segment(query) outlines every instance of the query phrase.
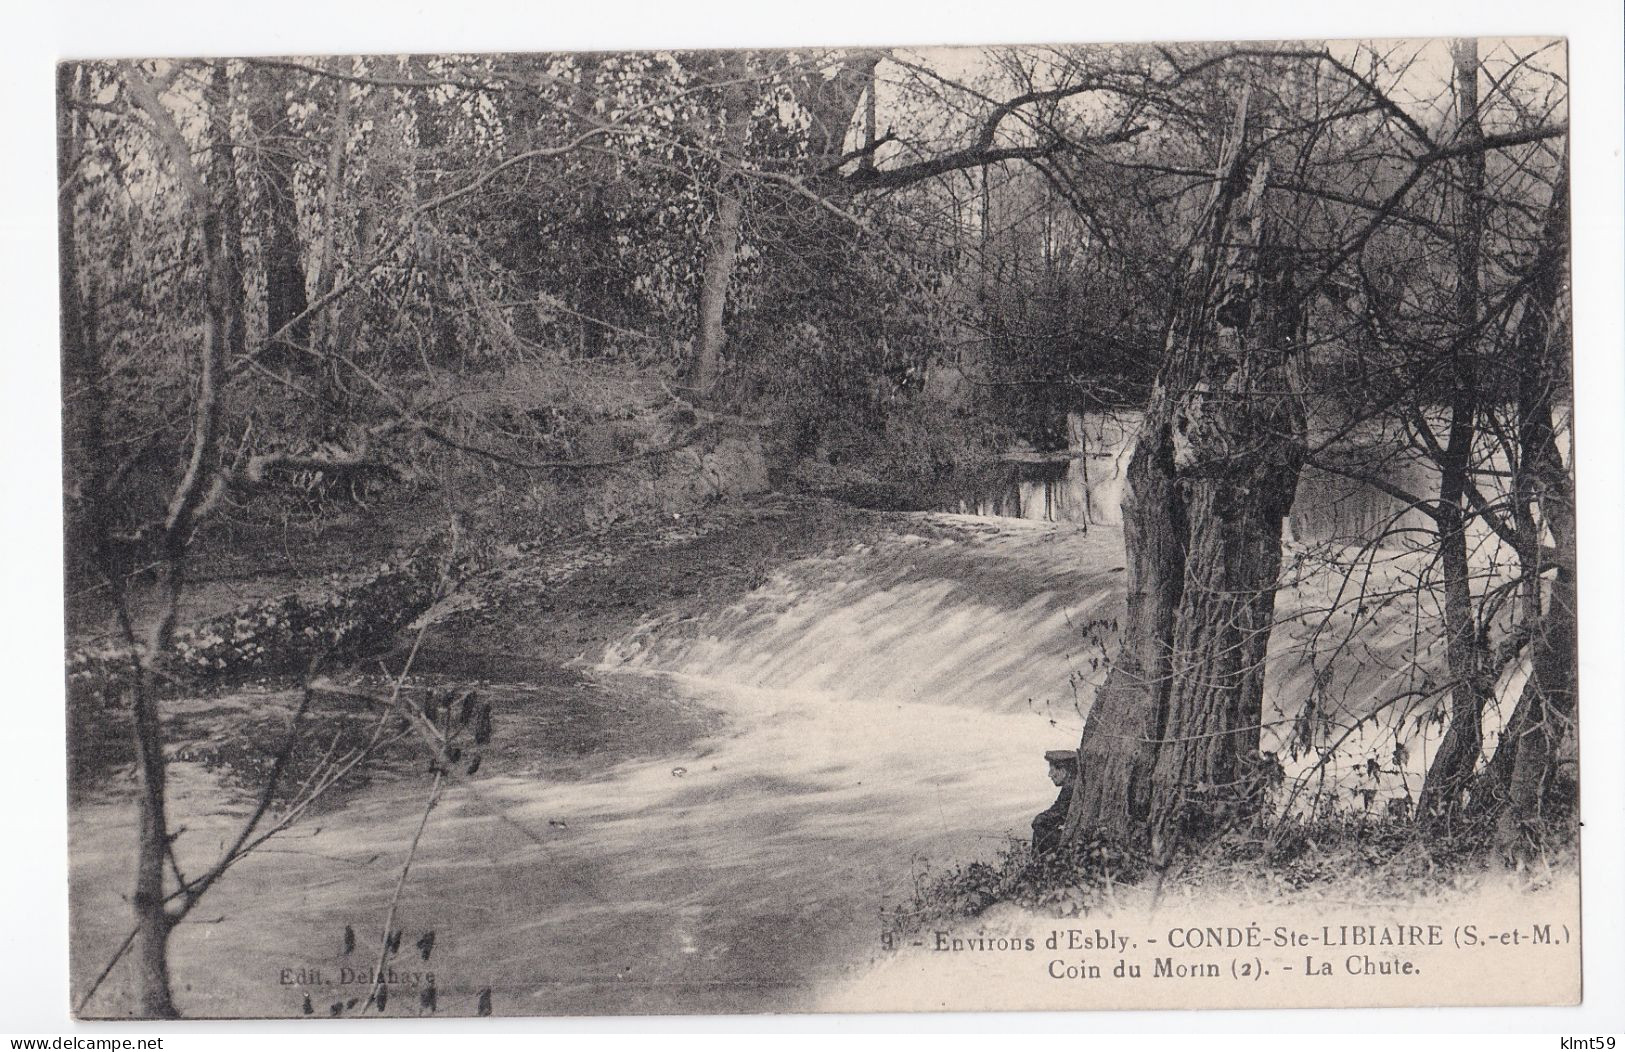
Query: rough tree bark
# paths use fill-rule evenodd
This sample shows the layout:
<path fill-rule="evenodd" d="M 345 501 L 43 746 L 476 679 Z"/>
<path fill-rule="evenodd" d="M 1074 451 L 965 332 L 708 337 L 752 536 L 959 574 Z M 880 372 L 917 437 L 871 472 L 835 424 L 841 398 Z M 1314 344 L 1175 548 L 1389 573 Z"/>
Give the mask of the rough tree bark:
<path fill-rule="evenodd" d="M 1167 354 L 1128 469 L 1123 515 L 1128 562 L 1128 607 L 1120 649 L 1086 720 L 1066 836 L 1071 840 L 1094 830 L 1148 844 L 1165 858 L 1181 843 L 1209 835 L 1256 806 L 1263 676 L 1281 557 L 1281 522 L 1291 505 L 1301 461 L 1303 421 L 1294 392 L 1301 324 L 1282 258 L 1269 250 L 1263 229 L 1267 161 L 1247 168 L 1245 96 L 1222 152 L 1212 197 L 1199 223 L 1182 294 L 1167 336 Z"/>

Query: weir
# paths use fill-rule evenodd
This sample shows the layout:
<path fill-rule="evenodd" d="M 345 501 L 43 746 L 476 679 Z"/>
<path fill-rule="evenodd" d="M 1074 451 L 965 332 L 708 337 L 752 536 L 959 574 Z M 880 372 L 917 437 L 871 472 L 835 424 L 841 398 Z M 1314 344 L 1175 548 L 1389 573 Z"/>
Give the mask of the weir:
<path fill-rule="evenodd" d="M 1416 440 L 1392 423 L 1379 420 L 1352 422 L 1318 417 L 1310 421 L 1306 440 L 1320 461 L 1335 470 L 1304 466 L 1293 505 L 1282 527 L 1289 543 L 1372 544 L 1385 548 L 1426 546 L 1434 528 L 1426 514 L 1364 479 L 1371 478 L 1425 500 L 1438 495 L 1438 467 L 1414 447 Z M 1126 472 L 1143 414 L 1133 409 L 1067 414 L 1067 444 L 1052 449 L 1021 445 L 1006 451 L 988 480 L 943 510 L 980 516 L 1064 523 L 1083 527 L 1120 527 Z M 1476 482 L 1492 502 L 1509 499 L 1505 480 L 1511 476 L 1506 454 L 1490 436 L 1481 438 L 1478 457 L 1490 470 Z M 1468 523 L 1470 548 L 1480 549 L 1497 543 L 1490 528 L 1476 518 Z M 1441 408 L 1427 413 L 1439 434 L 1448 428 Z M 1567 449 L 1568 431 L 1560 428 L 1559 447 Z"/>
<path fill-rule="evenodd" d="M 919 515 L 919 530 L 798 562 L 775 573 L 748 598 L 699 622 L 669 616 L 648 622 L 605 653 L 605 667 L 672 672 L 757 689 L 819 692 L 857 700 L 956 705 L 1001 712 L 1035 712 L 1081 726 L 1081 716 L 1106 655 L 1105 642 L 1121 601 L 1123 566 L 1120 538 L 1108 533 L 1090 536 L 1036 524 L 984 525 L 966 516 Z"/>
<path fill-rule="evenodd" d="M 724 608 L 666 614 L 615 641 L 567 698 L 547 701 L 537 687 L 511 686 L 492 739 L 507 746 L 472 781 L 451 785 L 425 830 L 396 923 L 410 930 L 438 927 L 437 980 L 444 1002 L 468 1004 L 497 977 L 502 1009 L 557 1013 L 806 1010 L 851 965 L 882 954 L 879 908 L 906 902 L 922 874 L 993 855 L 1055 798 L 1041 759 L 1046 749 L 1073 747 L 1110 653 L 1125 584 L 1117 530 L 922 513 L 883 518 L 870 538 L 780 567 L 745 597 Z M 378 860 L 395 857 L 421 821 L 422 795 L 380 778 L 292 852 L 247 858 L 215 892 L 221 923 L 180 929 L 177 980 L 194 990 L 199 1014 L 296 1013 L 299 989 L 265 982 L 256 962 L 274 960 L 333 972 L 347 964 L 334 933 L 376 924 Z M 1295 653 L 1310 637 L 1290 613 L 1324 606 L 1336 587 L 1321 577 L 1287 587 L 1267 696 L 1266 741 L 1299 774 L 1312 759 L 1291 760 L 1283 743 L 1311 692 L 1326 713 L 1348 726 L 1415 676 L 1410 655 L 1433 644 L 1414 638 L 1406 605 L 1396 602 L 1333 676 Z M 86 917 L 112 919 L 78 937 L 99 950 L 122 936 L 114 875 L 125 873 L 129 803 L 110 800 L 74 810 L 74 901 Z M 627 722 L 657 709 L 706 715 L 644 725 L 699 728 L 586 751 L 561 763 L 539 762 L 544 704 L 558 721 Z M 198 763 L 172 764 L 181 863 L 194 868 L 233 823 L 215 809 L 222 787 Z M 1393 750 L 1379 720 L 1371 720 L 1326 775 L 1334 793 L 1365 757 Z M 1386 794 L 1403 793 L 1405 777 L 1386 771 L 1373 783 Z M 214 954 L 214 946 L 254 946 L 254 954 Z"/>
<path fill-rule="evenodd" d="M 793 696 L 835 698 L 864 712 L 901 703 L 1037 716 L 1052 726 L 1052 747 L 1072 747 L 1115 648 L 1125 585 L 1123 542 L 1119 529 L 928 513 L 913 516 L 917 532 L 887 537 L 785 566 L 733 607 L 696 619 L 679 614 L 651 620 L 607 650 L 603 667 L 623 671 L 672 673 L 706 683 Z M 1346 603 L 1343 572 L 1314 555 L 1294 562 L 1309 549 L 1289 539 L 1266 678 L 1261 748 L 1281 762 L 1294 808 L 1334 801 L 1340 806 L 1381 811 L 1415 799 L 1442 728 L 1428 717 L 1439 707 L 1443 646 L 1413 587 L 1426 568 L 1426 552 L 1397 552 L 1356 571 L 1387 598 L 1379 605 Z M 1524 675 L 1516 668 L 1497 688 L 1508 712 Z M 1488 748 L 1505 713 L 1490 713 Z"/>

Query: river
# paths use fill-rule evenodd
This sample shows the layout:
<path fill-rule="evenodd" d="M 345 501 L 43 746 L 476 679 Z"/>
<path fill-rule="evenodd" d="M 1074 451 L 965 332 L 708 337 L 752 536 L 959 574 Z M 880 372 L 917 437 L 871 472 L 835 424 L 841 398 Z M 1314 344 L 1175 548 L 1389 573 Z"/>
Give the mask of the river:
<path fill-rule="evenodd" d="M 487 687 L 497 707 L 495 752 L 477 777 L 453 784 L 429 819 L 401 898 L 397 924 L 406 932 L 390 1014 L 418 1012 L 428 971 L 433 971 L 437 1012 L 470 1015 L 487 987 L 497 1015 L 803 1011 L 881 954 L 881 907 L 906 902 L 915 881 L 958 862 L 991 856 L 1054 798 L 1041 753 L 1075 744 L 1119 614 L 1123 572 L 1120 534 L 1065 525 L 936 515 L 900 518 L 896 533 L 776 568 L 745 598 L 702 616 L 654 617 L 552 686 L 520 683 Z M 378 778 L 341 808 L 306 821 L 231 871 L 173 938 L 176 999 L 188 1015 L 270 1015 L 328 1014 L 365 995 L 384 916 L 428 788 L 418 768 Z M 80 991 L 127 929 L 134 816 L 127 792 L 108 789 L 80 801 L 71 811 L 74 974 Z M 195 762 L 173 763 L 172 816 L 182 867 L 195 871 L 210 859 L 248 803 Z M 130 995 L 120 969 L 91 1003 L 90 1015 L 118 1014 Z M 437 934 L 429 961 L 411 947 L 428 930 Z M 343 952 L 345 925 L 357 932 L 356 949 Z"/>

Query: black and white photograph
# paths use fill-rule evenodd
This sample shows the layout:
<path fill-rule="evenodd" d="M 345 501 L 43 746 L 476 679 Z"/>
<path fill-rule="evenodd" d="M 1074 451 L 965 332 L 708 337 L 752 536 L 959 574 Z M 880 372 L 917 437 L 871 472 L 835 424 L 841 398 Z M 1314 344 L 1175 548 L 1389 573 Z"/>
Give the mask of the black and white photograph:
<path fill-rule="evenodd" d="M 1576 356 L 1621 352 L 1576 340 L 1571 245 L 1589 218 L 1571 205 L 1570 41 L 1554 35 L 997 44 L 70 58 L 55 65 L 66 777 L 38 806 L 67 811 L 68 992 L 75 1020 L 460 1018 L 1565 1005 L 1598 996 L 1581 971 L 1581 922 L 1582 819 L 1619 805 L 1583 797 L 1580 510 L 1591 470 L 1576 421 Z"/>

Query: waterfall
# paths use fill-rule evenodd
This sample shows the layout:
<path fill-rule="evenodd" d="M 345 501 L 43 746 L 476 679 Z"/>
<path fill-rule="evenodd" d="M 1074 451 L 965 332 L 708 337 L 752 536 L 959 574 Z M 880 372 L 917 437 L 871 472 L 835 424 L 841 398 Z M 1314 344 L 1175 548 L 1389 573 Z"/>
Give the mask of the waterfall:
<path fill-rule="evenodd" d="M 719 612 L 675 614 L 647 621 L 603 655 L 606 669 L 676 674 L 717 685 L 830 699 L 844 705 L 948 706 L 1008 714 L 1031 713 L 1048 721 L 1054 747 L 1072 745 L 1114 651 L 1124 586 L 1122 535 L 1111 526 L 1082 531 L 1069 525 L 933 513 L 914 516 L 915 532 L 862 542 L 782 567 L 751 594 Z M 1377 801 L 1414 795 L 1441 728 L 1427 717 L 1438 708 L 1443 649 L 1427 591 L 1407 593 L 1422 572 L 1426 553 L 1392 554 L 1371 569 L 1367 586 L 1386 598 L 1370 606 L 1348 603 L 1340 571 L 1317 563 L 1289 570 L 1279 593 L 1265 689 L 1262 748 L 1279 756 L 1289 778 L 1301 777 L 1326 791 Z M 1497 693 L 1515 697 L 1515 681 Z M 1491 734 L 1502 714 L 1490 714 Z"/>
<path fill-rule="evenodd" d="M 1035 710 L 1077 723 L 1079 708 L 1092 694 L 1091 673 L 1102 669 L 1107 621 L 1117 617 L 1123 583 L 1121 538 L 1113 534 L 1088 535 L 1037 523 L 1001 522 L 997 528 L 961 516 L 921 515 L 919 532 L 862 543 L 784 567 L 742 601 L 702 621 L 672 615 L 648 622 L 605 654 L 606 666 L 670 672 L 752 688 L 818 692 L 852 699 L 962 706 L 1007 712 Z"/>

